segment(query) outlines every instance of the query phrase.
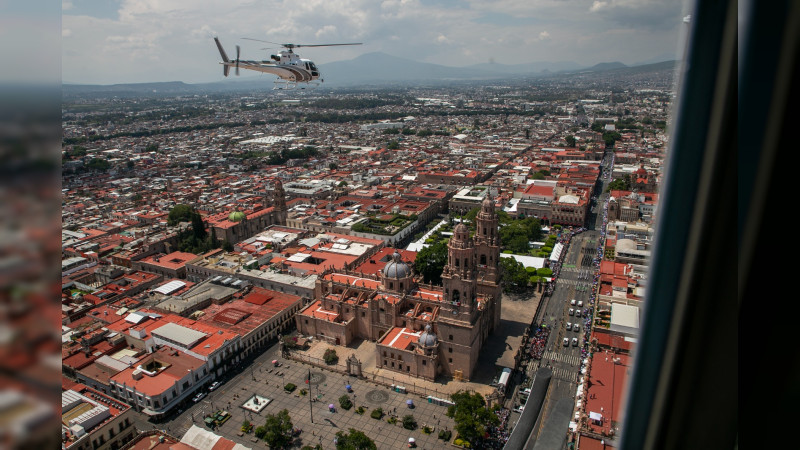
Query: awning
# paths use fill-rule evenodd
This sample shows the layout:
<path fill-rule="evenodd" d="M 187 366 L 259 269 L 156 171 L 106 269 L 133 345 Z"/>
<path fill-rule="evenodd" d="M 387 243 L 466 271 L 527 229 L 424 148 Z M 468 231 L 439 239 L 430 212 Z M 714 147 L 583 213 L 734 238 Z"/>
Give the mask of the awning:
<path fill-rule="evenodd" d="M 599 413 L 594 412 L 590 412 L 589 414 L 589 418 L 592 420 L 602 421 L 602 415 Z"/>

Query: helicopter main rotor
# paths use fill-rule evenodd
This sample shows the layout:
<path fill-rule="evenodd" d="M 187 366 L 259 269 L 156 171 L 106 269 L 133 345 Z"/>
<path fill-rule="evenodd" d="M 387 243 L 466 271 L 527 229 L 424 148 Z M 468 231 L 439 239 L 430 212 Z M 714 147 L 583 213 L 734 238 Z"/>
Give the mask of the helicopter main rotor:
<path fill-rule="evenodd" d="M 339 46 L 362 45 L 362 43 L 346 43 L 324 44 L 297 44 L 289 43 L 283 44 L 259 39 L 249 38 L 244 37 L 243 39 L 261 42 L 268 43 L 281 46 L 290 50 L 290 51 L 295 48 L 310 47 L 316 47 Z"/>

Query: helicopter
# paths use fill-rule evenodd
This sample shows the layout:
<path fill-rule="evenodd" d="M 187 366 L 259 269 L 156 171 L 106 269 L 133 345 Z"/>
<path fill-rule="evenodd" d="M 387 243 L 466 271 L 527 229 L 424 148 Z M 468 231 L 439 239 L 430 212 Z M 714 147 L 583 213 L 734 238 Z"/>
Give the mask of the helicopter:
<path fill-rule="evenodd" d="M 227 78 L 231 67 L 235 67 L 235 73 L 238 77 L 240 67 L 246 69 L 273 74 L 279 77 L 275 82 L 275 89 L 294 89 L 301 83 L 313 87 L 324 81 L 319 70 L 313 61 L 302 58 L 297 54 L 292 49 L 304 47 L 317 47 L 363 45 L 359 43 L 317 44 L 281 44 L 257 39 L 247 38 L 242 39 L 250 40 L 278 45 L 285 48 L 276 55 L 271 55 L 269 60 L 240 60 L 240 46 L 236 45 L 236 60 L 229 59 L 218 37 L 213 37 L 222 58 L 223 74 Z"/>

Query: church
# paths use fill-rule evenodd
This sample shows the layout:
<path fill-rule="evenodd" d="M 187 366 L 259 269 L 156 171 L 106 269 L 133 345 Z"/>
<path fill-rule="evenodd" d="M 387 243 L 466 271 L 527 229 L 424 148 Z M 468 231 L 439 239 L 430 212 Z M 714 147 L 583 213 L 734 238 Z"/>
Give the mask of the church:
<path fill-rule="evenodd" d="M 348 345 L 358 338 L 376 342 L 376 363 L 378 367 L 430 380 L 443 376 L 468 381 L 476 366 L 482 348 L 489 334 L 500 325 L 501 307 L 498 220 L 492 199 L 486 197 L 476 218 L 476 231 L 472 237 L 469 229 L 463 222 L 457 225 L 448 244 L 448 259 L 442 274 L 443 286 L 423 285 L 414 274 L 412 262 L 404 261 L 397 251 L 376 276 L 343 271 L 327 271 L 317 280 L 316 299 L 296 314 L 295 319 L 299 333 L 336 345 Z"/>

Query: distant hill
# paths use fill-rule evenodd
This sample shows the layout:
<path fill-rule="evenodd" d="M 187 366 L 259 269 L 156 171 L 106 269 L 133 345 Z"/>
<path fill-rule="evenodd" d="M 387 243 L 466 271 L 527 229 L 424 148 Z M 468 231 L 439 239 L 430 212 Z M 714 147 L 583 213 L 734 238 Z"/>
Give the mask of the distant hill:
<path fill-rule="evenodd" d="M 362 55 L 352 60 L 320 64 L 320 69 L 325 80 L 322 88 L 328 87 L 408 85 L 438 83 L 471 82 L 483 80 L 515 79 L 520 80 L 533 77 L 564 77 L 592 72 L 608 73 L 621 77 L 674 70 L 677 61 L 669 61 L 630 67 L 620 62 L 601 63 L 587 68 L 582 68 L 571 62 L 541 62 L 515 65 L 481 64 L 465 67 L 453 67 L 415 61 L 382 53 L 376 52 Z M 62 95 L 66 98 L 73 96 L 114 96 L 123 97 L 146 96 L 153 97 L 225 92 L 263 91 L 273 89 L 272 77 L 241 79 L 233 77 L 219 82 L 192 84 L 180 82 L 137 83 L 106 85 L 63 84 Z"/>
<path fill-rule="evenodd" d="M 583 70 L 586 71 L 604 71 L 625 68 L 629 67 L 620 62 L 610 62 L 608 63 L 600 63 Z"/>

